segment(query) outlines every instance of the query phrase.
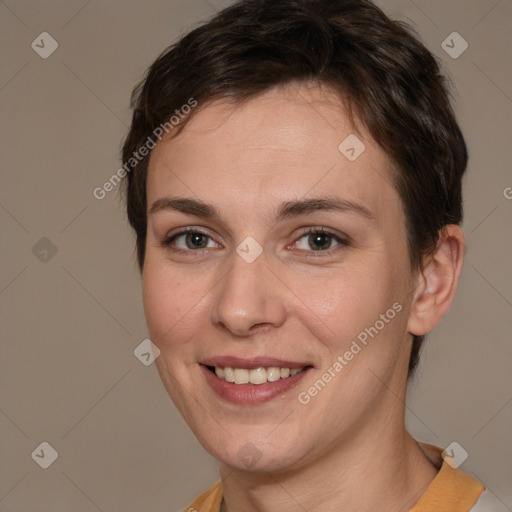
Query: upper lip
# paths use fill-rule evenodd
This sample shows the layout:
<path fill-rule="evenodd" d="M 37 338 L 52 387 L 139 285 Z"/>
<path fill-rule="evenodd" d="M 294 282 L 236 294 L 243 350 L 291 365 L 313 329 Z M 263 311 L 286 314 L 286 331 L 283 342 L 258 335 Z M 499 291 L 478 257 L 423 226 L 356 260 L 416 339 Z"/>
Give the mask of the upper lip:
<path fill-rule="evenodd" d="M 270 368 L 268 367 L 288 368 L 292 369 L 297 368 L 302 368 L 310 365 L 308 363 L 288 361 L 274 358 L 261 356 L 262 357 L 244 358 L 233 356 L 219 356 L 206 359 L 200 362 L 204 365 L 208 366 L 225 368 L 226 367 L 246 369 L 255 369 L 261 367 Z"/>

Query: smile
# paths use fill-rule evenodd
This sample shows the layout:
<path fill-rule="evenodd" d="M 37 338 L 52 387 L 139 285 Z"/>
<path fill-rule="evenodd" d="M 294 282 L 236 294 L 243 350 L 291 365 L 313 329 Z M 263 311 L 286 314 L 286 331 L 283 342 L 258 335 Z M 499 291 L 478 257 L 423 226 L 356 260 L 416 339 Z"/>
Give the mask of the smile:
<path fill-rule="evenodd" d="M 260 385 L 270 382 L 274 382 L 294 376 L 303 371 L 304 367 L 300 368 L 274 367 L 260 367 L 252 369 L 225 367 L 214 366 L 216 367 L 208 367 L 209 371 L 214 371 L 217 377 L 226 381 L 227 382 L 239 385 L 247 384 Z"/>
<path fill-rule="evenodd" d="M 217 396 L 226 401 L 240 405 L 255 405 L 265 403 L 277 398 L 284 399 L 313 368 L 311 365 L 269 358 L 244 359 L 232 357 L 223 357 L 204 361 L 198 365 L 205 378 L 206 383 Z"/>

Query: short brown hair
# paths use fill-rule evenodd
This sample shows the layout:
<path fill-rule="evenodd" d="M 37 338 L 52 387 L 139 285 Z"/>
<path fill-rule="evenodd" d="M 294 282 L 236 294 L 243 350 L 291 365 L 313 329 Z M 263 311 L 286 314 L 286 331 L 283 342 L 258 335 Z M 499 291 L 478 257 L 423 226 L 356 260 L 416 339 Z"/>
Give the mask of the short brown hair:
<path fill-rule="evenodd" d="M 461 223 L 463 214 L 461 184 L 468 158 L 466 145 L 450 104 L 448 85 L 435 58 L 418 39 L 410 27 L 402 22 L 390 20 L 378 7 L 368 0 L 242 0 L 223 10 L 206 23 L 191 31 L 163 52 L 148 70 L 145 78 L 135 88 L 132 95 L 133 120 L 122 149 L 122 157 L 127 170 L 126 193 L 128 220 L 135 231 L 138 261 L 141 271 L 144 263 L 147 221 L 146 177 L 150 154 L 136 160 L 132 157 L 151 138 L 155 128 L 167 122 L 171 116 L 192 98 L 201 105 L 216 99 L 229 99 L 237 103 L 251 98 L 273 87 L 293 82 L 311 82 L 329 86 L 348 102 L 350 109 L 388 156 L 394 167 L 394 184 L 401 198 L 405 214 L 411 265 L 415 269 L 421 268 L 424 256 L 436 249 L 440 232 L 445 225 Z M 414 336 L 409 366 L 409 377 L 417 365 L 423 336 Z M 174 133 L 178 133 L 194 115 L 194 111 L 180 122 Z"/>

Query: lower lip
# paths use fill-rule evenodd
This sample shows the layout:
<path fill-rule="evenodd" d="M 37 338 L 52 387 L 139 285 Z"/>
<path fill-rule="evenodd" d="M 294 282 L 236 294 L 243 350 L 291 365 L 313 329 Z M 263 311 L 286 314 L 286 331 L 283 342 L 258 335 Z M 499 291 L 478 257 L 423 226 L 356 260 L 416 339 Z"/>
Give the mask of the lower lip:
<path fill-rule="evenodd" d="M 260 404 L 271 400 L 295 387 L 309 370 L 308 368 L 293 376 L 289 377 L 273 382 L 268 382 L 260 385 L 248 384 L 238 384 L 230 383 L 218 377 L 204 365 L 200 365 L 202 371 L 206 378 L 207 382 L 214 391 L 222 398 L 230 402 L 238 404 Z"/>

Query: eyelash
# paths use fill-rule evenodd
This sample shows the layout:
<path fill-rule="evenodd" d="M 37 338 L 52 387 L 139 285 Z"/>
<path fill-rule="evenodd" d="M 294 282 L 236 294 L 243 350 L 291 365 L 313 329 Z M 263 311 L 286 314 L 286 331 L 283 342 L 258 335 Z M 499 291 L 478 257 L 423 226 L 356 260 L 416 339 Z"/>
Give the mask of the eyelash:
<path fill-rule="evenodd" d="M 340 250 L 340 246 L 343 247 L 347 247 L 350 245 L 348 237 L 343 237 L 332 232 L 322 227 L 311 227 L 302 232 L 302 233 L 297 239 L 294 243 L 295 243 L 299 240 L 305 236 L 310 235 L 321 234 L 329 236 L 333 240 L 339 243 L 333 248 L 326 250 L 320 250 L 316 251 L 312 250 L 299 250 L 303 252 L 303 257 L 311 259 L 316 258 L 329 257 L 339 250 Z"/>
<path fill-rule="evenodd" d="M 340 248 L 340 246 L 348 247 L 350 244 L 350 237 L 343 237 L 329 231 L 322 227 L 311 227 L 304 231 L 295 241 L 295 243 L 302 238 L 307 235 L 322 234 L 327 235 L 340 244 L 332 248 L 324 251 L 320 250 L 316 251 L 312 250 L 299 250 L 304 252 L 304 257 L 309 258 L 329 257 Z M 196 253 L 200 256 L 204 251 L 208 251 L 208 249 L 183 249 L 170 246 L 176 239 L 184 235 L 191 234 L 199 234 L 211 239 L 211 236 L 200 228 L 193 227 L 189 227 L 160 241 L 160 245 L 165 248 L 170 249 L 175 252 L 184 253 Z"/>

